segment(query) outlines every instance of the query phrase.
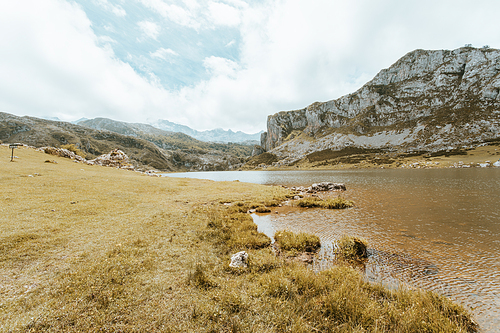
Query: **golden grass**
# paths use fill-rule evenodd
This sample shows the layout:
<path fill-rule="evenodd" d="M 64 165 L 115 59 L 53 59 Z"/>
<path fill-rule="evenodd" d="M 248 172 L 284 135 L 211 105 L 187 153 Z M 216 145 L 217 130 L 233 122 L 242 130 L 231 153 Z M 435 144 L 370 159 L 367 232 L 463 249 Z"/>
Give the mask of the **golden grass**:
<path fill-rule="evenodd" d="M 319 249 L 321 245 L 320 240 L 318 236 L 302 232 L 297 234 L 286 230 L 282 231 L 277 231 L 274 236 L 276 242 L 281 250 L 289 252 L 296 254 L 300 252 L 313 252 Z"/>
<path fill-rule="evenodd" d="M 367 249 L 368 244 L 366 240 L 360 237 L 344 235 L 338 242 L 338 253 L 344 258 L 348 260 L 359 259 L 368 258 Z"/>
<path fill-rule="evenodd" d="M 353 202 L 342 197 L 338 196 L 337 198 L 331 199 L 323 199 L 315 197 L 308 197 L 298 200 L 293 204 L 299 207 L 307 207 L 312 208 L 317 207 L 329 209 L 341 209 L 353 207 L 354 203 Z"/>
<path fill-rule="evenodd" d="M 9 163 L 10 150 L 0 146 L 0 181 L 2 185 L 0 210 L 0 332 L 312 332 L 368 331 L 372 332 L 471 331 L 473 327 L 465 309 L 433 293 L 406 290 L 392 291 L 367 283 L 357 271 L 343 266 L 317 275 L 300 265 L 285 262 L 274 255 L 268 244 L 268 237 L 258 233 L 245 212 L 252 203 L 262 204 L 284 198 L 289 194 L 285 189 L 234 182 L 219 182 L 173 178 L 155 178 L 123 170 L 79 164 L 54 156 L 58 164 L 44 163 L 46 155 L 26 148 L 15 150 L 19 159 Z M 248 268 L 232 268 L 228 266 L 231 254 L 245 249 L 250 255 Z M 243 203 L 225 206 L 221 202 Z"/>

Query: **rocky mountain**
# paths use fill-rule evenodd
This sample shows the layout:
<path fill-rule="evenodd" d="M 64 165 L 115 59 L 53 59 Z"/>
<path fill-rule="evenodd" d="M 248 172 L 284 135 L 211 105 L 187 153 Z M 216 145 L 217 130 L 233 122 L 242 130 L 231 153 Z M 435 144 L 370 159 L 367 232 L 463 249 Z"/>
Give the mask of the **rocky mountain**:
<path fill-rule="evenodd" d="M 31 117 L 22 117 L 0 112 L 0 141 L 7 142 L 19 142 L 37 147 L 46 146 L 58 147 L 67 144 L 74 144 L 88 155 L 88 159 L 107 153 L 114 149 L 120 149 L 128 155 L 135 166 L 143 168 L 152 168 L 169 171 L 206 170 L 225 170 L 236 168 L 243 163 L 251 153 L 252 147 L 236 144 L 221 144 L 202 142 L 181 133 L 166 132 L 144 124 L 129 124 L 102 118 L 84 121 L 85 126 L 77 125 L 65 122 L 48 120 Z"/>
<path fill-rule="evenodd" d="M 308 156 L 330 155 L 345 149 L 396 151 L 400 152 L 425 151 L 432 152 L 480 143 L 500 137 L 500 49 L 464 47 L 454 50 L 416 50 L 407 54 L 390 67 L 382 70 L 370 81 L 354 93 L 326 102 L 316 102 L 303 109 L 277 113 L 268 117 L 267 130 L 261 137 L 261 146 L 270 154 L 275 155 L 280 164 L 292 164 Z"/>
<path fill-rule="evenodd" d="M 198 140 L 207 142 L 211 142 L 230 143 L 228 142 L 240 143 L 248 145 L 254 145 L 259 143 L 262 132 L 253 134 L 249 134 L 239 131 L 235 132 L 231 130 L 224 130 L 220 128 L 212 130 L 200 131 L 194 130 L 187 126 L 181 125 L 165 120 L 158 120 L 149 124 L 159 129 L 167 131 L 184 133 Z"/>
<path fill-rule="evenodd" d="M 74 144 L 80 149 L 87 154 L 87 159 L 91 159 L 115 149 L 126 151 L 134 165 L 139 168 L 154 168 L 162 170 L 174 170 L 178 169 L 169 154 L 160 150 L 157 146 L 145 140 L 115 133 L 107 131 L 99 131 L 65 122 L 48 120 L 25 116 L 20 117 L 6 113 L 0 112 L 0 141 L 7 143 L 18 142 L 37 147 L 48 146 L 58 147 L 62 145 L 70 144 Z"/>

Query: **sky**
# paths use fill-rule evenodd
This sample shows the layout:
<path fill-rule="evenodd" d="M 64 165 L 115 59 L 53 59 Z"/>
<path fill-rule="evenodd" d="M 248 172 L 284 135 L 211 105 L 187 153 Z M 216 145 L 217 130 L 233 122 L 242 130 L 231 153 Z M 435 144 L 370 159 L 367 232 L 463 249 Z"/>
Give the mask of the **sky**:
<path fill-rule="evenodd" d="M 416 49 L 455 49 L 466 45 L 500 47 L 500 1 L 496 0 L 349 0 L 60 0 L 0 0 L 0 112 L 39 117 L 56 117 L 67 122 L 83 118 L 105 117 L 120 121 L 144 123 L 164 119 L 199 130 L 219 128 L 255 133 L 265 129 L 268 115 L 281 111 L 301 109 L 317 101 L 328 101 L 355 91 L 405 54 Z"/>

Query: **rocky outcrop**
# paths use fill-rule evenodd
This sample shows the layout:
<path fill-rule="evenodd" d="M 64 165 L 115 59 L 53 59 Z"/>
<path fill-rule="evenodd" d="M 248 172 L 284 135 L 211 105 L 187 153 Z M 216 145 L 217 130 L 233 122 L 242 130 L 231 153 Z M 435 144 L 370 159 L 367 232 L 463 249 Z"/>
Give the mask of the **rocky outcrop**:
<path fill-rule="evenodd" d="M 321 183 L 315 183 L 308 187 L 298 186 L 291 187 L 290 189 L 294 191 L 299 192 L 302 194 L 307 193 L 314 193 L 326 191 L 346 191 L 346 186 L 342 183 L 323 182 Z"/>
<path fill-rule="evenodd" d="M 40 151 L 47 153 L 46 154 L 62 157 L 67 158 L 81 162 L 85 162 L 86 160 L 82 157 L 67 149 L 51 147 L 42 147 L 35 150 Z"/>
<path fill-rule="evenodd" d="M 252 150 L 252 155 L 251 155 L 252 157 L 257 156 L 265 152 L 265 151 L 262 147 L 258 145 L 254 145 L 253 152 Z"/>
<path fill-rule="evenodd" d="M 470 144 L 475 141 L 487 140 L 500 136 L 500 49 L 463 47 L 455 50 L 439 50 L 435 51 L 417 50 L 407 54 L 390 67 L 379 72 L 375 77 L 356 92 L 324 103 L 316 102 L 301 110 L 277 113 L 268 117 L 267 133 L 261 136 L 261 146 L 289 164 L 313 152 L 329 149 L 338 150 L 346 147 L 385 148 L 406 151 L 414 149 L 431 151 Z"/>
<path fill-rule="evenodd" d="M 134 168 L 129 162 L 129 157 L 122 151 L 118 149 L 114 149 L 114 150 L 107 154 L 103 154 L 92 160 L 85 162 L 90 165 L 96 165 L 112 167 L 127 169 L 133 170 Z"/>

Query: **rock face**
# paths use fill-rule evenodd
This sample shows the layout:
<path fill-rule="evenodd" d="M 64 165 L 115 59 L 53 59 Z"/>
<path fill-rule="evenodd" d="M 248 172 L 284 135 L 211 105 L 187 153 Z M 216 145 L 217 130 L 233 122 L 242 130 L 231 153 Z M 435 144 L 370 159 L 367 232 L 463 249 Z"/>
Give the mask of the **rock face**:
<path fill-rule="evenodd" d="M 463 47 L 455 50 L 439 50 L 435 51 L 417 50 L 407 54 L 390 67 L 379 72 L 375 77 L 356 92 L 324 103 L 316 102 L 301 110 L 277 113 L 268 117 L 267 132 L 261 136 L 261 146 L 290 163 L 310 153 L 327 149 L 337 150 L 347 147 L 376 148 L 388 148 L 403 151 L 418 149 L 430 151 L 469 144 L 475 141 L 483 141 L 500 136 L 500 49 Z"/>

